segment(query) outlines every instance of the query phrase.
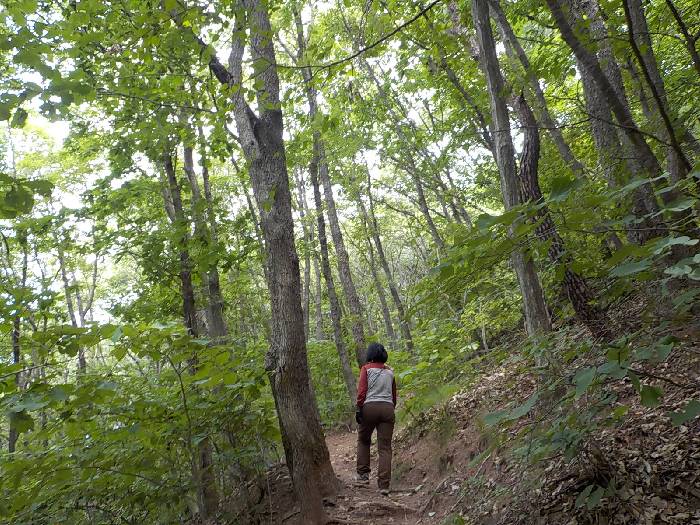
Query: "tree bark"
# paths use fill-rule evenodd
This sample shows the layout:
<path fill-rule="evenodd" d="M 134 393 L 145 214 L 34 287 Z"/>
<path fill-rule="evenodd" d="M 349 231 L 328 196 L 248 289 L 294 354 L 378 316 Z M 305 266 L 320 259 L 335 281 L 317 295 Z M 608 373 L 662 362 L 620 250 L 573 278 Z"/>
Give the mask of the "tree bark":
<path fill-rule="evenodd" d="M 597 90 L 596 96 L 604 100 L 621 128 L 620 134 L 623 149 L 628 149 L 631 154 L 628 160 L 631 173 L 641 173 L 650 178 L 656 178 L 661 172 L 661 166 L 646 142 L 631 114 L 624 92 L 624 88 L 618 66 L 608 40 L 607 30 L 600 18 L 597 3 L 593 0 L 586 0 L 583 4 L 583 11 L 591 20 L 591 33 L 601 44 L 601 59 L 605 65 L 607 74 L 603 70 L 599 61 L 595 54 L 581 42 L 571 26 L 570 20 L 579 20 L 572 12 L 565 12 L 559 0 L 546 0 L 555 21 L 565 41 L 573 51 L 581 70 L 582 78 L 594 85 Z M 651 186 L 646 183 L 633 194 L 633 212 L 644 221 L 641 228 L 632 231 L 632 240 L 641 243 L 655 236 L 663 235 L 666 231 L 666 226 L 659 216 L 649 216 L 659 209 Z M 587 29 L 580 24 L 576 30 L 587 35 Z"/>
<path fill-rule="evenodd" d="M 444 72 L 448 80 L 459 93 L 468 106 L 475 115 L 480 132 L 483 145 L 489 150 L 493 150 L 493 140 L 489 124 L 488 124 L 484 114 L 471 95 L 463 85 L 453 69 L 449 64 L 442 48 L 439 44 L 436 44 L 440 57 L 440 67 Z"/>
<path fill-rule="evenodd" d="M 700 55 L 696 47 L 696 43 L 699 39 L 691 34 L 680 13 L 672 0 L 666 0 L 666 3 L 676 22 L 680 31 L 684 38 L 684 42 L 693 62 L 693 65 L 699 76 L 700 74 Z"/>
<path fill-rule="evenodd" d="M 21 329 L 22 317 L 21 313 L 24 308 L 24 298 L 18 301 L 15 295 L 17 314 L 13 317 L 12 324 L 11 340 L 12 354 L 12 361 L 14 365 L 18 365 L 21 360 Z M 17 239 L 22 248 L 23 256 L 22 260 L 21 277 L 19 284 L 20 297 L 23 297 L 27 283 L 28 261 L 27 236 L 26 232 L 17 228 Z M 11 455 L 16 449 L 16 445 L 19 435 L 12 420 L 10 419 L 8 437 L 8 451 Z M 19 370 L 15 375 L 15 385 L 19 391 L 22 387 L 22 375 Z"/>
<path fill-rule="evenodd" d="M 511 56 L 515 55 L 522 66 L 524 75 L 536 102 L 535 106 L 539 121 L 543 123 L 563 160 L 572 170 L 576 177 L 585 177 L 584 167 L 574 154 L 569 145 L 564 138 L 559 125 L 551 115 L 543 91 L 535 74 L 525 51 L 516 36 L 501 7 L 499 0 L 489 0 L 489 5 L 505 42 L 506 52 Z"/>
<path fill-rule="evenodd" d="M 218 258 L 210 266 L 207 271 L 208 283 L 209 308 L 212 321 L 212 326 L 209 334 L 215 342 L 222 342 L 228 336 L 228 329 L 224 315 L 225 305 L 221 289 Z M 200 126 L 198 132 L 200 143 L 200 161 L 202 173 L 202 182 L 207 212 L 210 245 L 212 249 L 218 251 L 218 228 L 209 173 L 209 166 L 203 132 Z"/>
<path fill-rule="evenodd" d="M 594 335 L 606 335 L 607 319 L 601 310 L 592 303 L 592 295 L 585 278 L 572 269 L 573 259 L 557 229 L 546 204 L 537 213 L 535 219 L 538 223 L 536 230 L 537 237 L 544 242 L 549 242 L 548 256 L 554 265 L 563 265 L 564 269 L 562 286 L 565 294 L 571 303 L 578 318 L 587 325 Z M 514 101 L 521 123 L 525 131 L 525 135 L 518 176 L 522 194 L 522 201 L 540 205 L 544 202 L 539 183 L 538 170 L 540 151 L 540 138 L 536 119 L 531 109 L 522 95 Z"/>
<path fill-rule="evenodd" d="M 640 0 L 622 0 L 628 28 L 628 33 L 630 44 L 637 59 L 641 70 L 655 101 L 657 118 L 653 121 L 656 129 L 665 130 L 663 137 L 670 144 L 667 155 L 671 178 L 675 182 L 679 181 L 687 175 L 691 167 L 679 143 L 676 135 L 679 124 L 671 115 L 663 80 L 658 69 L 658 64 L 653 50 L 652 43 L 642 5 Z M 684 136 L 690 133 L 686 130 L 678 129 L 679 135 Z"/>
<path fill-rule="evenodd" d="M 319 257 L 316 247 L 316 240 L 313 226 L 307 226 L 307 230 L 309 237 L 309 243 L 308 248 L 311 258 L 311 263 L 313 267 L 314 287 L 314 314 L 315 340 L 320 341 L 325 339 L 323 327 L 322 294 L 321 273 Z M 311 213 L 309 209 L 303 184 L 301 187 L 303 197 L 300 204 L 304 211 L 304 217 L 310 217 Z"/>
<path fill-rule="evenodd" d="M 486 76 L 492 116 L 494 141 L 494 156 L 499 169 L 504 206 L 508 211 L 521 203 L 519 187 L 515 166 L 514 152 L 506 103 L 503 97 L 504 83 L 495 49 L 495 43 L 490 24 L 487 0 L 472 0 L 472 16 L 476 30 L 479 47 L 479 58 Z M 530 336 L 540 335 L 551 331 L 551 324 L 542 288 L 532 259 L 521 248 L 516 247 L 512 255 L 512 262 L 517 275 L 523 299 L 526 329 Z"/>
<path fill-rule="evenodd" d="M 355 379 L 342 335 L 341 312 L 340 305 L 337 295 L 329 257 L 323 210 L 323 204 L 318 180 L 319 160 L 318 143 L 314 141 L 314 149 L 309 171 L 314 194 L 314 198 L 316 209 L 317 227 L 321 256 L 321 265 L 330 305 L 330 311 L 335 343 L 341 366 L 341 370 L 350 400 L 350 407 L 355 402 L 357 393 Z"/>
<path fill-rule="evenodd" d="M 363 217 L 363 221 L 367 235 L 365 239 L 368 250 L 368 263 L 379 300 L 384 324 L 387 335 L 392 342 L 396 344 L 397 340 L 392 321 L 390 312 L 386 298 L 386 294 L 376 269 L 376 265 L 375 252 L 369 232 L 369 228 L 365 217 Z"/>
<path fill-rule="evenodd" d="M 235 21 L 228 69 L 222 65 L 211 48 L 199 39 L 202 50 L 210 54 L 209 67 L 213 75 L 223 84 L 231 89 L 233 113 L 260 214 L 261 228 L 265 242 L 267 278 L 271 307 L 271 329 L 270 346 L 265 362 L 277 410 L 287 463 L 300 506 L 302 522 L 315 524 L 326 523 L 321 497 L 337 492 L 337 484 L 325 442 L 316 401 L 312 392 L 306 349 L 300 293 L 299 261 L 295 246 L 293 220 L 283 132 L 283 117 L 280 108 L 279 81 L 267 4 L 259 0 L 244 0 L 234 5 Z M 250 59 L 268 65 L 256 76 L 258 115 L 248 104 L 244 97 L 242 64 L 245 47 L 246 23 L 250 29 Z"/>
<path fill-rule="evenodd" d="M 418 206 L 428 226 L 428 229 L 438 250 L 442 252 L 445 248 L 444 242 L 431 216 L 417 164 L 413 152 L 407 151 L 405 155 L 405 161 L 399 163 L 399 167 L 405 171 L 411 178 L 415 186 L 418 198 Z M 372 67 L 362 55 L 359 60 L 368 75 L 375 85 L 387 111 L 393 119 L 395 128 L 397 133 L 407 146 L 411 146 L 412 142 L 405 130 L 403 125 L 401 116 L 395 111 L 391 100 L 387 91 L 379 80 Z M 359 47 L 359 42 L 355 41 L 356 48 Z M 406 113 L 405 109 L 401 107 L 402 112 Z"/>
<path fill-rule="evenodd" d="M 64 294 L 66 299 L 66 305 L 71 325 L 76 329 L 79 325 L 76 313 L 76 307 L 73 296 L 72 287 L 68 274 L 68 270 L 66 264 L 65 253 L 63 247 L 63 241 L 55 237 L 57 244 L 57 252 L 60 272 L 64 290 Z M 83 373 L 86 369 L 86 362 L 83 348 L 78 348 L 78 372 Z M 80 311 L 80 305 L 76 306 Z"/>

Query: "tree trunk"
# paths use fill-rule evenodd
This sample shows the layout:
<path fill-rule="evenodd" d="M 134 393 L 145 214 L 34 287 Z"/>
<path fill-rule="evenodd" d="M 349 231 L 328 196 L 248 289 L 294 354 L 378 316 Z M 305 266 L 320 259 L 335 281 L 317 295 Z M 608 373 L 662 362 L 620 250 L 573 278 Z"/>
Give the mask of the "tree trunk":
<path fill-rule="evenodd" d="M 366 166 L 367 171 L 369 207 L 369 215 L 362 200 L 358 196 L 358 204 L 365 220 L 369 225 L 376 249 L 380 264 L 385 274 L 391 295 L 399 317 L 400 327 L 404 343 L 408 352 L 412 354 L 414 350 L 412 337 L 409 324 L 403 302 L 400 297 L 387 260 L 385 254 L 379 233 L 378 223 L 375 215 L 371 184 L 371 176 L 368 168 Z"/>
<path fill-rule="evenodd" d="M 57 250 L 59 266 L 59 272 L 60 270 L 66 301 L 66 305 L 70 320 L 71 326 L 75 328 L 79 326 L 74 303 L 72 288 L 70 280 L 68 276 L 68 271 L 66 265 L 65 253 L 63 247 L 63 241 L 56 237 L 55 238 L 57 245 Z M 84 354 L 84 350 L 82 347 L 78 349 L 78 372 L 83 373 L 86 368 L 86 362 Z"/>
<path fill-rule="evenodd" d="M 310 255 L 313 268 L 314 288 L 314 312 L 315 340 L 320 341 L 325 339 L 323 328 L 322 295 L 321 273 L 319 257 L 316 248 L 316 240 L 313 225 L 307 225 L 307 230 L 309 238 L 309 243 L 308 248 Z M 305 187 L 302 182 L 301 190 L 302 192 L 302 197 L 300 205 L 303 210 L 303 217 L 309 217 L 312 215 L 309 209 L 306 199 Z"/>
<path fill-rule="evenodd" d="M 386 298 L 386 294 L 383 286 L 377 272 L 374 247 L 370 238 L 368 226 L 365 219 L 364 223 L 368 235 L 365 240 L 368 248 L 368 262 L 377 294 L 379 299 L 384 324 L 387 335 L 395 345 L 397 341 L 390 312 Z"/>
<path fill-rule="evenodd" d="M 332 187 L 328 171 L 323 141 L 319 141 L 319 174 L 323 185 L 329 222 L 338 265 L 338 272 L 351 315 L 351 329 L 355 346 L 355 354 L 358 366 L 363 366 L 365 357 L 366 345 L 363 323 L 364 312 L 352 277 L 349 258 L 341 231 L 332 191 Z"/>
<path fill-rule="evenodd" d="M 590 289 L 585 279 L 572 269 L 573 260 L 564 243 L 550 214 L 547 206 L 543 206 L 538 212 L 535 219 L 538 223 L 536 234 L 541 241 L 550 243 L 548 253 L 550 260 L 556 265 L 564 265 L 563 286 L 565 294 L 571 303 L 578 318 L 587 325 L 593 334 L 602 335 L 606 333 L 607 319 L 601 310 L 593 304 Z M 516 98 L 515 104 L 522 125 L 525 131 L 525 135 L 518 176 L 522 193 L 522 201 L 540 205 L 544 202 L 539 184 L 538 169 L 540 150 L 540 141 L 537 122 L 533 113 L 522 95 Z"/>
<path fill-rule="evenodd" d="M 444 251 L 445 245 L 430 214 L 420 174 L 417 166 L 415 157 L 412 151 L 406 151 L 405 156 L 405 160 L 398 166 L 409 174 L 415 186 L 418 198 L 418 205 L 421 212 L 426 221 L 429 231 L 438 250 L 439 251 Z M 379 94 L 387 110 L 393 119 L 396 131 L 408 147 L 413 143 L 405 130 L 403 125 L 401 116 L 395 111 L 391 100 L 385 88 L 379 80 L 372 67 L 363 56 L 360 56 L 360 62 L 370 78 L 376 86 Z M 402 112 L 406 113 L 405 108 L 400 107 Z M 358 41 L 354 44 L 358 47 Z"/>
<path fill-rule="evenodd" d="M 338 273 L 351 316 L 351 329 L 355 346 L 355 356 L 359 366 L 364 365 L 364 356 L 366 344 L 363 323 L 364 315 L 358 294 L 352 276 L 349 259 L 339 222 L 334 198 L 325 148 L 325 144 L 318 129 L 314 129 L 313 135 L 318 165 L 318 174 L 323 187 L 329 223 L 337 260 Z M 309 120 L 314 125 L 318 112 L 316 90 L 312 83 L 312 73 L 310 68 L 303 68 L 302 72 L 309 109 Z M 293 9 L 297 33 L 298 54 L 297 61 L 301 61 L 305 55 L 306 44 L 301 17 L 295 6 Z"/>
<path fill-rule="evenodd" d="M 652 120 L 654 127 L 662 132 L 662 138 L 670 144 L 667 154 L 669 170 L 672 181 L 677 182 L 686 176 L 691 167 L 678 141 L 676 127 L 680 136 L 685 136 L 690 134 L 686 129 L 680 129 L 680 123 L 672 117 L 667 98 L 664 83 L 659 71 L 642 5 L 640 0 L 623 0 L 623 6 L 626 16 L 630 44 L 639 63 L 640 68 L 652 94 L 656 105 L 656 118 Z"/>
<path fill-rule="evenodd" d="M 495 44 L 490 24 L 487 0 L 472 0 L 472 13 L 479 46 L 479 58 L 486 76 L 492 116 L 494 141 L 494 156 L 499 169 L 504 206 L 507 211 L 520 204 L 520 194 L 515 165 L 514 152 L 506 103 L 503 97 L 504 83 L 495 49 Z M 526 328 L 531 337 L 551 331 L 551 324 L 541 285 L 532 259 L 518 247 L 512 253 L 512 262 L 517 275 L 523 299 Z"/>
<path fill-rule="evenodd" d="M 310 255 L 311 245 L 309 237 L 309 227 L 306 221 L 306 209 L 305 202 L 306 198 L 304 188 L 304 180 L 295 172 L 295 176 L 298 192 L 298 205 L 303 234 L 304 272 L 304 276 L 302 292 L 302 306 L 304 318 L 304 331 L 307 342 L 309 338 L 310 316 L 310 295 L 311 257 Z"/>
<path fill-rule="evenodd" d="M 21 348 L 20 344 L 21 328 L 21 320 L 20 316 L 16 316 L 13 318 L 11 339 L 12 351 L 12 362 L 16 365 L 20 363 L 21 359 Z M 14 453 L 16 448 L 16 443 L 18 439 L 19 435 L 12 420 L 10 418 L 8 438 L 8 453 Z M 17 372 L 15 375 L 15 383 L 18 390 L 21 388 L 21 373 Z"/>
<path fill-rule="evenodd" d="M 448 62 L 443 49 L 438 43 L 436 43 L 438 51 L 440 55 L 440 67 L 445 73 L 449 81 L 455 88 L 475 115 L 480 132 L 483 145 L 489 150 L 493 150 L 493 138 L 491 133 L 490 126 L 487 122 L 484 114 L 466 88 L 465 88 Z"/>
<path fill-rule="evenodd" d="M 679 11 L 672 0 L 666 0 L 666 3 L 670 10 L 677 24 L 680 31 L 684 38 L 684 42 L 693 62 L 693 65 L 699 76 L 700 74 L 700 55 L 696 47 L 697 38 L 691 34 Z"/>
<path fill-rule="evenodd" d="M 180 186 L 178 182 L 171 153 L 167 150 L 163 156 L 163 164 L 168 184 L 169 204 L 166 200 L 166 209 L 170 209 L 172 213 L 173 225 L 179 234 L 178 238 L 180 267 L 179 275 L 180 279 L 184 324 L 190 336 L 196 339 L 200 334 L 200 328 L 197 320 L 194 288 L 192 278 L 192 265 L 189 250 L 189 228 L 185 215 L 182 200 Z M 198 443 L 196 453 L 193 463 L 193 476 L 196 483 L 198 495 L 198 507 L 203 519 L 207 519 L 215 514 L 218 507 L 218 495 L 212 457 L 212 447 L 210 438 L 206 437 Z M 195 373 L 197 368 L 197 358 L 195 354 L 191 360 L 190 373 Z"/>
<path fill-rule="evenodd" d="M 330 305 L 330 312 L 336 348 L 339 356 L 343 378 L 350 398 L 350 406 L 355 402 L 357 393 L 355 379 L 342 335 L 341 312 L 330 264 L 323 211 L 323 204 L 318 181 L 318 144 L 314 139 L 314 151 L 309 170 L 315 200 L 317 223 L 317 230 L 321 254 L 321 265 Z"/>
<path fill-rule="evenodd" d="M 322 504 L 322 496 L 336 493 L 338 488 L 320 422 L 319 412 L 312 390 L 306 351 L 300 284 L 299 263 L 294 240 L 294 229 L 283 132 L 283 116 L 280 107 L 279 81 L 267 4 L 259 0 L 245 0 L 234 7 L 235 23 L 228 69 L 221 64 L 212 49 L 199 39 L 201 49 L 209 54 L 209 67 L 213 75 L 225 86 L 239 86 L 231 91 L 233 112 L 259 212 L 266 253 L 267 277 L 271 308 L 271 329 L 270 346 L 265 362 L 277 411 L 287 463 L 301 511 L 301 521 L 318 525 L 327 521 Z M 255 113 L 244 98 L 243 79 L 243 59 L 245 48 L 246 26 L 250 28 L 250 57 L 253 62 L 269 64 L 258 75 L 257 103 L 259 115 Z"/>
<path fill-rule="evenodd" d="M 17 229 L 17 238 L 19 243 L 22 247 L 23 257 L 22 261 L 21 278 L 19 285 L 19 294 L 20 300 L 16 295 L 14 300 L 17 301 L 16 308 L 18 312 L 13 318 L 12 323 L 11 341 L 12 353 L 12 363 L 17 366 L 21 360 L 21 326 L 22 318 L 21 313 L 25 306 L 23 297 L 27 282 L 28 260 L 27 237 L 25 231 Z M 8 437 L 8 451 L 11 455 L 16 449 L 16 445 L 19 435 L 12 420 L 10 419 Z M 20 370 L 15 373 L 15 385 L 19 391 L 22 387 L 22 376 Z"/>
<path fill-rule="evenodd" d="M 457 210 L 458 214 L 462 217 L 462 221 L 464 225 L 471 229 L 472 225 L 472 221 L 470 216 L 464 207 L 458 195 L 458 191 L 450 172 L 449 165 L 446 169 L 446 176 L 448 180 L 451 191 L 454 196 L 455 203 Z"/>
<path fill-rule="evenodd" d="M 322 268 L 327 287 L 335 342 L 339 356 L 343 375 L 352 405 L 356 399 L 356 389 L 355 378 L 349 361 L 342 334 L 341 312 L 330 264 L 323 209 L 319 184 L 319 176 L 324 187 L 325 196 L 338 262 L 339 274 L 353 318 L 351 322 L 353 335 L 355 342 L 355 353 L 359 367 L 364 364 L 363 354 L 364 348 L 364 331 L 362 323 L 362 311 L 350 271 L 349 260 L 338 221 L 329 174 L 324 144 L 319 129 L 313 129 L 313 152 L 309 170 L 315 201 Z M 313 127 L 318 114 L 316 95 L 312 82 L 312 74 L 310 68 L 303 68 L 302 71 L 309 108 L 309 122 Z M 298 52 L 298 59 L 301 60 L 305 53 L 305 40 L 300 13 L 293 7 L 297 32 Z"/>
<path fill-rule="evenodd" d="M 576 158 L 569 145 L 564 138 L 559 125 L 551 115 L 543 92 L 532 68 L 526 53 L 517 38 L 501 7 L 499 0 L 489 0 L 489 5 L 501 32 L 505 43 L 506 52 L 511 56 L 516 55 L 522 66 L 525 77 L 536 102 L 535 106 L 539 121 L 543 123 L 563 160 L 572 170 L 577 177 L 585 177 L 584 168 L 580 161 Z"/>
<path fill-rule="evenodd" d="M 629 110 L 619 69 L 608 40 L 608 34 L 594 0 L 584 0 L 581 13 L 564 12 L 559 0 L 546 0 L 562 36 L 574 53 L 578 63 L 584 87 L 598 102 L 600 106 L 610 110 L 620 126 L 621 151 L 630 152 L 625 154 L 630 173 L 643 174 L 653 179 L 661 173 L 661 168 L 656 158 L 641 134 Z M 641 227 L 630 229 L 630 236 L 634 242 L 642 243 L 653 237 L 664 234 L 666 227 L 660 217 L 650 217 L 658 208 L 651 184 L 646 184 L 637 189 L 633 195 L 632 211 L 639 218 L 644 218 Z M 581 43 L 571 26 L 572 22 L 583 20 L 582 14 L 590 18 L 590 28 L 591 36 L 601 43 L 601 57 L 606 69 L 605 73 L 595 54 Z M 577 30 L 583 34 L 588 34 L 588 28 L 578 23 Z M 602 115 L 600 118 L 609 123 L 609 115 Z M 618 184 L 626 179 L 625 177 L 614 182 Z"/>
<path fill-rule="evenodd" d="M 208 279 L 208 286 L 209 306 L 212 323 L 211 329 L 209 334 L 215 342 L 222 342 L 228 336 L 228 329 L 224 315 L 225 306 L 221 289 L 218 259 L 210 265 L 207 273 Z M 208 159 L 202 129 L 199 127 L 200 147 L 200 160 L 202 172 L 202 181 L 207 211 L 207 217 L 209 228 L 210 247 L 218 252 L 218 229 L 209 174 Z"/>

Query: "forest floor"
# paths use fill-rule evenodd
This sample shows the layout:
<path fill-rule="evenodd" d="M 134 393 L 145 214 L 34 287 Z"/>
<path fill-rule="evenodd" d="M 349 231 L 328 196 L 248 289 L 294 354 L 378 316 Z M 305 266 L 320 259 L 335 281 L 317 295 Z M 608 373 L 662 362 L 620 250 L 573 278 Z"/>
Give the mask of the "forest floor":
<path fill-rule="evenodd" d="M 678 341 L 666 361 L 641 366 L 642 383 L 662 386 L 664 394 L 658 407 L 643 406 L 629 379 L 608 380 L 605 388 L 615 396 L 614 406 L 624 407 L 626 415 L 615 424 L 592 423 L 580 429 L 579 453 L 572 459 L 554 453 L 538 462 L 530 461 L 529 423 L 552 417 L 548 410 L 538 409 L 505 432 L 483 425 L 483 415 L 521 403 L 535 391 L 538 382 L 529 367 L 507 362 L 491 369 L 454 396 L 419 415 L 394 433 L 392 492 L 383 497 L 376 488 L 376 450 L 373 444 L 370 485 L 354 483 L 357 433 L 346 429 L 330 431 L 326 437 L 332 463 L 342 487 L 336 499 L 327 502 L 326 511 L 332 523 L 372 525 L 394 524 L 459 525 L 501 525 L 550 524 L 573 525 L 603 524 L 612 525 L 700 524 L 700 417 L 674 427 L 668 413 L 683 409 L 691 399 L 700 400 L 700 321 L 697 317 L 672 329 L 663 329 Z M 286 470 L 281 465 L 272 479 L 267 477 L 268 493 L 260 523 L 297 524 L 298 516 Z M 611 487 L 590 506 L 577 500 L 586 489 L 590 493 L 598 487 Z M 589 357 L 577 360 L 576 367 L 595 365 L 601 357 L 592 352 Z M 571 377 L 575 368 L 560 373 Z M 580 401 L 582 409 L 587 401 L 585 395 Z"/>

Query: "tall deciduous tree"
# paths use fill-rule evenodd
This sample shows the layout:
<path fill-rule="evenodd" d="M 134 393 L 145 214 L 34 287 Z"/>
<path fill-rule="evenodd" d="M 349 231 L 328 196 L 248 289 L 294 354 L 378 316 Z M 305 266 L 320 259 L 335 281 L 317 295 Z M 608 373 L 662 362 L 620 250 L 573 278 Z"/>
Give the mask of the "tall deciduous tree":
<path fill-rule="evenodd" d="M 499 170 L 504 206 L 508 210 L 522 204 L 516 170 L 514 153 L 507 107 L 504 97 L 505 86 L 496 53 L 495 44 L 491 27 L 487 0 L 472 0 L 472 16 L 476 30 L 479 48 L 479 59 L 487 79 L 493 126 L 494 144 L 494 154 Z M 518 278 L 523 300 L 527 331 L 532 336 L 540 335 L 551 330 L 551 324 L 541 284 L 532 257 L 517 246 L 512 253 L 512 263 Z"/>
<path fill-rule="evenodd" d="M 257 0 L 245 0 L 234 5 L 236 22 L 228 68 L 221 64 L 213 51 L 198 36 L 193 37 L 210 56 L 209 68 L 217 79 L 231 92 L 234 116 L 260 214 L 261 229 L 264 236 L 272 317 L 271 326 L 270 349 L 266 357 L 266 364 L 278 413 L 287 462 L 304 518 L 313 523 L 322 523 L 324 519 L 321 496 L 335 493 L 337 484 L 323 436 L 317 406 L 311 390 L 305 341 L 298 258 L 295 245 L 290 193 L 283 133 L 283 120 L 280 105 L 280 90 L 267 3 Z M 249 31 L 250 55 L 258 68 L 256 90 L 258 113 L 254 111 L 244 98 L 243 60 L 246 31 Z"/>

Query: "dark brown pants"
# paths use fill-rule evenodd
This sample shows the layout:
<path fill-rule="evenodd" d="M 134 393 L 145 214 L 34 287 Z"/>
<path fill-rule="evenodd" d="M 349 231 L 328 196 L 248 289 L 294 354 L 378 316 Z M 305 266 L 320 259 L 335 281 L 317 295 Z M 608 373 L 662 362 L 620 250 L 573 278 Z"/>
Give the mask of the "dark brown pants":
<path fill-rule="evenodd" d="M 370 449 L 372 433 L 377 428 L 377 440 L 379 460 L 378 465 L 378 485 L 380 489 L 389 489 L 391 477 L 392 447 L 392 438 L 395 420 L 394 408 L 393 404 L 385 402 L 372 402 L 364 404 L 362 411 L 362 422 L 359 426 L 358 435 L 357 470 L 358 474 L 368 474 L 370 470 Z"/>

